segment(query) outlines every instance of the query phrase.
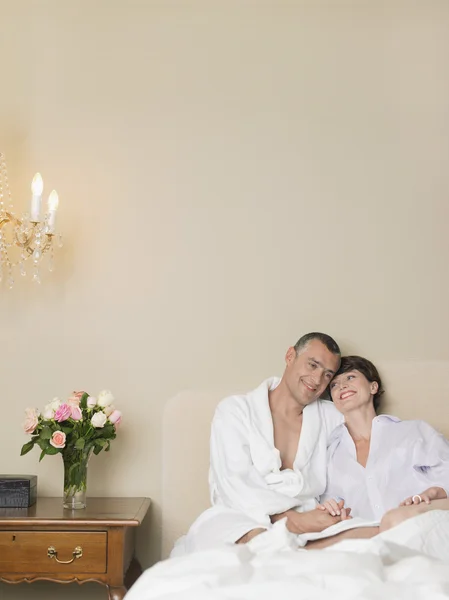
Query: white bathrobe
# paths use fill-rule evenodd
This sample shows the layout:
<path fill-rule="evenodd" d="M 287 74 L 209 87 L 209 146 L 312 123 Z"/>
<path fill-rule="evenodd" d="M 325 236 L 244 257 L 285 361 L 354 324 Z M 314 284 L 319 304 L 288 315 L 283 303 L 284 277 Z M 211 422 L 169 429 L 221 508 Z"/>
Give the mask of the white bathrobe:
<path fill-rule="evenodd" d="M 272 416 L 269 405 L 268 392 L 279 386 L 280 378 L 270 378 L 262 383 L 257 389 L 245 395 L 231 396 L 225 399 L 218 405 L 213 419 L 211 432 L 209 481 L 212 507 L 200 515 L 191 527 L 186 537 L 178 541 L 173 551 L 172 557 L 226 543 L 233 543 L 249 531 L 258 527 L 269 529 L 271 525 L 270 516 L 294 508 L 300 512 L 313 509 L 326 486 L 326 451 L 331 432 L 344 421 L 332 402 L 320 400 L 304 408 L 302 430 L 293 469 L 281 470 L 280 452 L 275 448 Z"/>

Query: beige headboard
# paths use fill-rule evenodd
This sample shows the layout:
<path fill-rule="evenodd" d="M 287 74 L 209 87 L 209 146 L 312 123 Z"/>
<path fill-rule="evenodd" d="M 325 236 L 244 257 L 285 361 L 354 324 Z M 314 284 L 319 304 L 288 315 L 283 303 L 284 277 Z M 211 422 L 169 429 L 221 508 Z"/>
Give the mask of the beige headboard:
<path fill-rule="evenodd" d="M 215 408 L 219 400 L 230 394 L 247 390 L 228 389 L 209 391 L 189 391 L 180 393 L 166 403 L 163 420 L 162 519 L 162 557 L 168 556 L 176 539 L 187 531 L 194 519 L 209 506 L 208 483 L 209 441 L 210 422 Z M 396 361 L 377 364 L 387 391 L 382 404 L 382 412 L 393 414 L 402 418 L 417 418 L 424 419 L 449 437 L 449 361 Z M 261 382 L 253 382 L 255 387 Z"/>

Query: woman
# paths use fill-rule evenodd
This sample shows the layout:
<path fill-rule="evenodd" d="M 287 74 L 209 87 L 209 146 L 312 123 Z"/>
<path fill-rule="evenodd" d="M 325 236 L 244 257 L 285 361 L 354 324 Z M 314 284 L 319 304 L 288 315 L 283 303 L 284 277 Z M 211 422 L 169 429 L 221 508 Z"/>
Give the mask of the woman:
<path fill-rule="evenodd" d="M 331 396 L 336 408 L 345 416 L 345 423 L 334 430 L 328 450 L 327 488 L 321 499 L 321 508 L 333 515 L 338 515 L 343 504 L 351 509 L 352 516 L 370 520 L 382 520 L 381 530 L 390 527 L 407 518 L 433 508 L 449 509 L 449 442 L 439 433 L 424 421 L 416 420 L 403 421 L 393 416 L 376 414 L 383 391 L 380 377 L 376 368 L 369 360 L 356 356 L 343 357 L 339 370 L 330 385 Z"/>

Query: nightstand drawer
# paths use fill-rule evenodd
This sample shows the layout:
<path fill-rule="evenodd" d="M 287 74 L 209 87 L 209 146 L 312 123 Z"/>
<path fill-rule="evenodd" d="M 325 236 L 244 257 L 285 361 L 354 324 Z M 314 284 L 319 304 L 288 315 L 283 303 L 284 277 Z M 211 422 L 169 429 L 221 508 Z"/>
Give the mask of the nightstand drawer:
<path fill-rule="evenodd" d="M 36 573 L 106 573 L 107 532 L 29 531 L 0 531 L 0 572 L 19 573 L 32 571 Z"/>

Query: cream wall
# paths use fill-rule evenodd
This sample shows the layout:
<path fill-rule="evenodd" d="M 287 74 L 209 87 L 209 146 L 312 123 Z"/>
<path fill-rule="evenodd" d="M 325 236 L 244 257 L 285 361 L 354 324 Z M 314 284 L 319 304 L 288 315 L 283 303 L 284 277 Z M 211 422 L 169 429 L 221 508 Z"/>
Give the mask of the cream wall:
<path fill-rule="evenodd" d="M 37 170 L 60 195 L 58 226 L 66 238 L 54 274 L 45 276 L 41 288 L 20 280 L 12 291 L 0 291 L 0 339 L 2 418 L 0 425 L 0 472 L 37 472 L 41 495 L 61 494 L 62 464 L 51 456 L 38 465 L 38 452 L 20 458 L 22 410 L 75 389 L 112 389 L 124 411 L 124 424 L 110 454 L 92 459 L 88 484 L 90 495 L 151 495 L 154 509 L 139 537 L 139 554 L 145 566 L 159 557 L 161 413 L 166 399 L 183 389 L 233 385 L 237 389 L 254 386 L 264 377 L 282 371 L 284 350 L 306 331 L 318 329 L 334 334 L 346 351 L 355 351 L 376 359 L 449 359 L 448 208 L 449 176 L 449 4 L 444 1 L 238 1 L 128 1 L 0 0 L 0 149 L 6 153 L 17 208 L 26 208 L 31 178 Z M 4 598 L 60 598 L 58 586 L 0 588 Z M 105 598 L 104 590 L 89 587 L 88 598 Z M 77 587 L 63 591 L 74 598 L 80 593 Z"/>

